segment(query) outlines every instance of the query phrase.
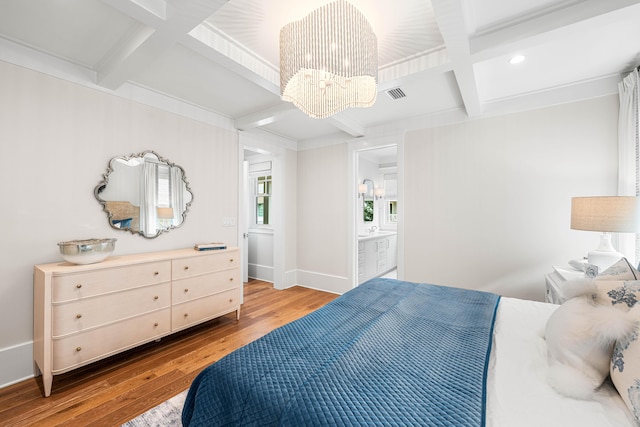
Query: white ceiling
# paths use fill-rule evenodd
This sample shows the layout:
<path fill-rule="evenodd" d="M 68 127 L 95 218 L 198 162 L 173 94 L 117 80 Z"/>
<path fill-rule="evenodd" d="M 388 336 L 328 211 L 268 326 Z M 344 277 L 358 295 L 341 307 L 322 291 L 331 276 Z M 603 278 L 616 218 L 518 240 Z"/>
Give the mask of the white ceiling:
<path fill-rule="evenodd" d="M 325 120 L 311 119 L 280 98 L 278 55 L 280 27 L 293 20 L 297 20 L 331 0 L 0 0 L 0 38 L 24 49 L 37 51 L 86 69 L 98 85 L 114 91 L 128 82 L 233 119 L 236 127 L 243 130 L 259 129 L 300 142 L 373 135 L 447 120 L 473 118 L 615 93 L 620 76 L 640 64 L 640 0 L 350 0 L 368 19 L 379 41 L 378 99 L 372 108 L 347 110 Z M 399 86 L 407 97 L 394 101 L 383 92 Z M 527 55 L 525 63 L 509 65 L 508 58 L 517 53 Z"/>

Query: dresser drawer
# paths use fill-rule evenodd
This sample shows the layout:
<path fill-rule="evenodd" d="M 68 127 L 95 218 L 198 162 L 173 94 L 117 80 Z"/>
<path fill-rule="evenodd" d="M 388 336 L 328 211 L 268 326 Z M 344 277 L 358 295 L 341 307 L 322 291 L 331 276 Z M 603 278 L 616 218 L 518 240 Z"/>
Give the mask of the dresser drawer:
<path fill-rule="evenodd" d="M 54 276 L 52 280 L 52 299 L 54 303 L 74 300 L 138 287 L 171 281 L 171 260 L 113 268 L 92 270 L 88 272 L 76 273 Z"/>
<path fill-rule="evenodd" d="M 76 334 L 63 338 L 53 340 L 53 354 L 52 358 L 53 368 L 53 373 L 60 373 L 89 362 L 97 360 L 142 343 L 150 341 L 158 337 L 166 335 L 170 332 L 170 309 L 167 308 L 130 319 Z"/>
<path fill-rule="evenodd" d="M 170 282 L 142 287 L 116 293 L 86 298 L 65 303 L 54 304 L 52 308 L 52 337 L 58 337 L 124 319 L 170 306 L 171 302 L 171 289 Z"/>
<path fill-rule="evenodd" d="M 172 303 L 176 304 L 199 298 L 232 289 L 238 289 L 240 281 L 239 273 L 237 269 L 226 270 L 183 279 L 174 281 L 172 288 Z"/>
<path fill-rule="evenodd" d="M 239 266 L 239 251 L 226 251 L 224 252 L 219 252 L 203 255 L 185 258 L 176 259 L 172 260 L 172 279 L 180 279 L 232 268 Z M 216 251 L 207 251 L 211 253 Z"/>
<path fill-rule="evenodd" d="M 172 313 L 172 332 L 203 321 L 212 318 L 228 313 L 238 308 L 240 304 L 239 293 L 239 289 L 233 289 L 224 292 L 198 299 L 173 306 Z"/>

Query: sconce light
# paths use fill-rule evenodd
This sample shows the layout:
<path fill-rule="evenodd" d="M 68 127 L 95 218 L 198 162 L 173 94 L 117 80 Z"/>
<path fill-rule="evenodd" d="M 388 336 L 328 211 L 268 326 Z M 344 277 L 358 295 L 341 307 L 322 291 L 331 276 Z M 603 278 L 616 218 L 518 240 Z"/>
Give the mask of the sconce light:
<path fill-rule="evenodd" d="M 376 187 L 374 191 L 375 197 L 377 199 L 381 199 L 384 197 L 385 193 L 385 192 L 384 188 L 380 187 Z"/>
<path fill-rule="evenodd" d="M 366 194 L 367 190 L 367 185 L 363 183 L 358 185 L 358 195 L 359 199 L 360 197 L 364 198 L 364 194 Z"/>

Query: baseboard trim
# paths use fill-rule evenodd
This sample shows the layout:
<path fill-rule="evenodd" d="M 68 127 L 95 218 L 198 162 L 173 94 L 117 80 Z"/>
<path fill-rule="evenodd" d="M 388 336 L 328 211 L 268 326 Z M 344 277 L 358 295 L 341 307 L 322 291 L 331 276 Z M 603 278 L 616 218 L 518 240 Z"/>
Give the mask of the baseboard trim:
<path fill-rule="evenodd" d="M 24 343 L 0 349 L 0 366 L 3 366 L 0 370 L 0 389 L 16 383 L 35 377 L 33 357 L 33 341 Z"/>
<path fill-rule="evenodd" d="M 248 277 L 269 282 L 274 283 L 274 267 L 268 266 L 248 263 Z"/>
<path fill-rule="evenodd" d="M 337 276 L 302 270 L 297 270 L 298 285 L 309 288 L 337 294 L 342 294 L 353 288 L 348 277 Z"/>

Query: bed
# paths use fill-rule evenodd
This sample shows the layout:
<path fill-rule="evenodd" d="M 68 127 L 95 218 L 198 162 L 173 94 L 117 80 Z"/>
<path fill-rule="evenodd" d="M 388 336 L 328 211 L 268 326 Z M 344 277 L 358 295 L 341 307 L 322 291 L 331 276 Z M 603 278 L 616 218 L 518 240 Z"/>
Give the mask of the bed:
<path fill-rule="evenodd" d="M 560 396 L 546 382 L 547 358 L 544 331 L 546 320 L 558 306 L 503 297 L 491 293 L 379 278 L 368 281 L 307 316 L 280 328 L 223 358 L 200 373 L 191 386 L 183 409 L 182 420 L 184 426 L 247 426 L 360 425 L 445 426 L 572 426 L 623 427 L 637 425 L 614 387 L 607 382 L 599 389 L 597 400 L 581 401 Z"/>

